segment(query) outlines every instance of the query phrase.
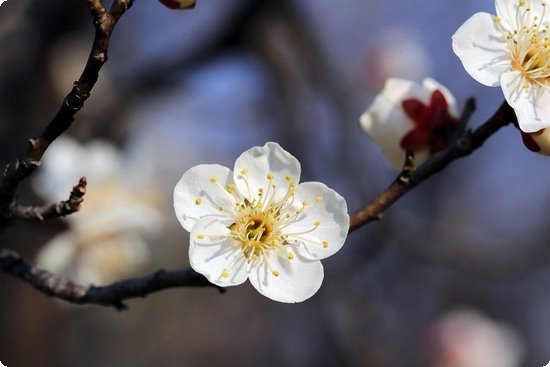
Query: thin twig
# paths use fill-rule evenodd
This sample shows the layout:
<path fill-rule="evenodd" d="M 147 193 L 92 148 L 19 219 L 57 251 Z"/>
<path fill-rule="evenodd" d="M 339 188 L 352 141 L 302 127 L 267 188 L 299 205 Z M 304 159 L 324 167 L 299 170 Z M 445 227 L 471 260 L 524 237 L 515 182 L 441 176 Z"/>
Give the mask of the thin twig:
<path fill-rule="evenodd" d="M 100 70 L 107 59 L 107 52 L 112 32 L 121 16 L 133 4 L 132 0 L 115 0 L 110 11 L 106 12 L 102 0 L 85 0 L 91 13 L 96 31 L 91 52 L 80 78 L 75 82 L 71 91 L 65 98 L 57 113 L 38 138 L 29 139 L 29 147 L 25 156 L 17 159 L 5 167 L 0 185 L 0 219 L 6 220 L 17 216 L 18 212 L 17 208 L 16 195 L 19 183 L 27 178 L 40 166 L 43 155 L 50 144 L 70 127 L 76 115 L 84 105 L 98 79 Z"/>
<path fill-rule="evenodd" d="M 349 232 L 352 232 L 370 222 L 380 219 L 385 210 L 414 187 L 436 173 L 442 170 L 453 161 L 468 155 L 483 145 L 486 140 L 501 128 L 515 121 L 516 117 L 512 108 L 505 101 L 491 118 L 473 132 L 467 131 L 444 151 L 435 155 L 429 160 L 422 165 L 411 175 L 409 180 L 405 181 L 401 179 L 402 174 L 383 192 L 372 201 L 355 212 L 351 217 L 350 227 Z M 471 115 L 476 105 L 472 102 L 466 104 L 461 120 L 464 120 L 464 125 Z"/>
<path fill-rule="evenodd" d="M 18 253 L 4 248 L 0 253 L 0 269 L 25 281 L 39 291 L 51 297 L 57 298 L 75 304 L 93 304 L 108 307 L 113 307 L 120 311 L 128 308 L 123 301 L 134 298 L 144 298 L 152 293 L 171 288 L 184 287 L 216 287 L 221 293 L 225 290 L 212 284 L 204 277 L 191 269 L 187 269 L 172 271 L 161 270 L 146 276 L 124 280 L 105 286 L 81 285 L 58 277 L 23 260 Z"/>
<path fill-rule="evenodd" d="M 77 185 L 73 187 L 68 200 L 44 206 L 31 206 L 15 205 L 12 209 L 12 215 L 19 218 L 26 219 L 43 221 L 52 218 L 63 217 L 79 211 L 86 192 L 87 181 L 85 177 L 82 177 Z"/>

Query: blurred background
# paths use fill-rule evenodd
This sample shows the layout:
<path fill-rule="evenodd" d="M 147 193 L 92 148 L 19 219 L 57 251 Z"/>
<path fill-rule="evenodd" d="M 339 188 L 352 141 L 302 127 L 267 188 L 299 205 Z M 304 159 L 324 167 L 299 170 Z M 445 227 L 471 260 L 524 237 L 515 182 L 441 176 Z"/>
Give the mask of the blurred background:
<path fill-rule="evenodd" d="M 65 137 L 57 141 L 46 154 L 44 165 L 20 190 L 21 201 L 30 205 L 64 199 L 83 174 L 90 180 L 83 211 L 68 218 L 40 223 L 16 222 L 2 231 L 0 246 L 12 248 L 55 273 L 77 281 L 105 284 L 130 276 L 144 275 L 160 268 L 174 269 L 188 266 L 188 236 L 174 217 L 171 199 L 174 184 L 189 167 L 201 163 L 217 163 L 232 167 L 235 157 L 252 146 L 275 140 L 302 162 L 302 181 L 322 181 L 343 194 L 352 212 L 382 191 L 395 177 L 376 145 L 362 133 L 357 120 L 390 75 L 419 81 L 429 75 L 450 88 L 461 107 L 468 96 L 475 96 L 479 106 L 470 124 L 477 127 L 495 111 L 503 99 L 500 88 L 483 87 L 468 76 L 451 50 L 450 36 L 475 11 L 495 12 L 492 0 L 410 0 L 406 1 L 324 0 L 200 0 L 193 11 L 171 11 L 155 1 L 137 1 L 119 23 L 112 39 L 109 59 L 88 102 Z M 263 297 L 247 284 L 221 295 L 213 289 L 175 289 L 128 302 L 131 310 L 123 312 L 92 306 L 71 306 L 46 297 L 17 279 L 0 273 L 0 359 L 6 366 L 248 366 L 493 367 L 544 366 L 550 359 L 550 266 L 548 214 L 550 208 L 548 159 L 525 150 L 516 129 L 510 126 L 494 135 L 482 148 L 421 185 L 386 212 L 384 218 L 351 234 L 340 253 L 324 261 L 325 279 L 322 288 L 311 300 L 295 305 L 278 304 Z M 2 165 L 25 152 L 25 141 L 47 125 L 83 68 L 93 37 L 93 26 L 85 2 L 69 0 L 8 0 L 0 9 L 0 161 Z"/>

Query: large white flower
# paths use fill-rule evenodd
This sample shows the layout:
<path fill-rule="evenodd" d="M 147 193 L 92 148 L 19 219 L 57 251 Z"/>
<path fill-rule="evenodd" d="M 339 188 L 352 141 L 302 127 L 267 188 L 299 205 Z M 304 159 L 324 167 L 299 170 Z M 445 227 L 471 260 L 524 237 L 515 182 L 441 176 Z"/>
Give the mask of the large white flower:
<path fill-rule="evenodd" d="M 421 85 L 411 81 L 397 78 L 389 78 L 386 83 L 381 93 L 377 95 L 373 103 L 360 118 L 360 123 L 363 129 L 380 147 L 386 159 L 395 170 L 400 170 L 403 166 L 406 150 L 414 150 L 417 165 L 423 163 L 430 155 L 442 150 L 447 146 L 457 124 L 456 116 L 458 115 L 455 98 L 445 87 L 434 80 L 429 78 L 424 79 Z"/>
<path fill-rule="evenodd" d="M 463 24 L 452 37 L 453 50 L 460 59 L 467 72 L 477 81 L 488 86 L 501 86 L 506 100 L 515 111 L 521 129 L 525 132 L 534 132 L 550 126 L 550 40 L 548 34 L 548 23 L 550 19 L 545 0 L 495 0 L 496 16 L 484 12 L 476 13 Z"/>
<path fill-rule="evenodd" d="M 191 232 L 189 252 L 190 263 L 194 270 L 206 276 L 210 282 L 223 287 L 242 284 L 248 279 L 259 292 L 274 300 L 282 302 L 300 302 L 312 296 L 320 288 L 324 275 L 321 260 L 337 252 L 343 245 L 348 232 L 349 222 L 346 201 L 337 193 L 320 182 L 307 182 L 298 184 L 301 170 L 298 160 L 275 143 L 270 142 L 261 147 L 254 147 L 244 152 L 237 158 L 233 171 L 223 166 L 213 164 L 196 166 L 188 170 L 177 184 L 174 193 L 174 205 L 177 218 L 185 229 Z"/>

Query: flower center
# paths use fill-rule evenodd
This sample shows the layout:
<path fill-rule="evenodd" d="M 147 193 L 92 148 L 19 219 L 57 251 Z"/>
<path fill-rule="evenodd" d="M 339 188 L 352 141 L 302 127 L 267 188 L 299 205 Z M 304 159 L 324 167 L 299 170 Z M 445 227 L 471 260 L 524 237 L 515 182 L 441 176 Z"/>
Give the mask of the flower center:
<path fill-rule="evenodd" d="M 330 243 L 325 240 L 313 240 L 301 236 L 317 230 L 321 224 L 321 220 L 316 220 L 296 232 L 289 232 L 287 227 L 303 218 L 303 212 L 306 207 L 323 201 L 323 197 L 318 195 L 312 204 L 305 200 L 301 203 L 295 203 L 297 183 L 289 176 L 285 176 L 285 188 L 274 185 L 274 177 L 272 173 L 267 174 L 266 189 L 260 187 L 254 195 L 248 177 L 248 170 L 243 168 L 238 178 L 244 180 L 247 190 L 243 193 L 236 189 L 234 184 L 229 184 L 225 187 L 221 186 L 217 177 L 212 177 L 209 182 L 235 198 L 234 222 L 227 227 L 231 233 L 223 235 L 198 233 L 196 239 L 202 239 L 208 236 L 233 238 L 237 247 L 237 251 L 241 251 L 248 267 L 256 266 L 262 263 L 266 264 L 272 275 L 279 276 L 280 272 L 271 268 L 270 255 L 275 252 L 274 256 L 282 256 L 290 261 L 296 257 L 292 245 L 300 241 L 328 248 Z M 199 196 L 195 201 L 195 205 L 209 205 L 221 211 L 234 212 L 226 208 L 220 207 Z M 231 268 L 237 265 L 242 257 L 235 257 L 222 272 L 221 276 L 225 278 L 230 276 Z"/>
<path fill-rule="evenodd" d="M 260 188 L 252 201 L 245 198 L 236 202 L 236 221 L 228 227 L 239 245 L 244 256 L 249 264 L 252 262 L 262 258 L 268 259 L 270 252 L 283 246 L 288 245 L 287 236 L 282 231 L 288 224 L 294 221 L 301 212 L 300 210 L 292 211 L 296 189 L 296 183 L 289 177 L 287 177 L 288 186 L 286 194 L 280 199 L 274 200 L 274 195 L 278 188 L 272 182 L 274 176 L 270 173 L 267 177 L 267 189 Z M 248 181 L 245 172 L 244 179 Z"/>
<path fill-rule="evenodd" d="M 545 17 L 546 5 L 545 1 L 537 1 L 542 9 L 536 9 L 541 10 L 540 15 L 533 15 L 533 8 L 530 1 L 523 0 L 519 0 L 516 10 L 516 22 L 519 28 L 515 30 L 506 30 L 507 34 L 506 38 L 511 52 L 512 64 L 512 68 L 520 72 L 523 79 L 523 87 L 527 88 L 530 85 L 541 87 L 546 85 L 550 80 L 550 39 L 548 35 L 549 26 L 542 23 Z M 495 23 L 500 24 L 500 18 L 495 18 Z"/>
<path fill-rule="evenodd" d="M 279 217 L 273 210 L 262 211 L 255 207 L 252 202 L 242 203 L 238 211 L 237 221 L 229 227 L 240 246 L 243 253 L 248 262 L 258 259 L 267 251 L 274 249 L 282 245 L 284 238 L 280 233 L 278 229 Z"/>

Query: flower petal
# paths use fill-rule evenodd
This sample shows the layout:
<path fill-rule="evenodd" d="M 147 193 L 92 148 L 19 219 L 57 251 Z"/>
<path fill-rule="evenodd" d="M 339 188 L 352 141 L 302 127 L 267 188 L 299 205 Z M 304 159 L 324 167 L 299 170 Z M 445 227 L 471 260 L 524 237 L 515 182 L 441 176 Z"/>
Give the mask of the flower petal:
<path fill-rule="evenodd" d="M 301 302 L 309 298 L 315 294 L 321 286 L 324 276 L 323 266 L 320 261 L 310 261 L 299 258 L 289 260 L 285 257 L 277 255 L 273 253 L 269 260 L 263 259 L 257 265 L 253 267 L 249 275 L 250 283 L 263 295 L 278 302 L 292 303 Z M 278 276 L 273 275 L 272 271 L 278 271 Z"/>
<path fill-rule="evenodd" d="M 226 188 L 228 184 L 233 184 L 232 171 L 228 168 L 220 165 L 212 164 L 207 165 L 200 165 L 193 167 L 186 172 L 177 184 L 174 191 L 174 207 L 177 217 L 181 224 L 187 231 L 191 231 L 194 225 L 203 218 L 208 217 L 214 217 L 220 220 L 230 221 L 230 218 L 234 216 L 235 198 L 227 192 Z"/>
<path fill-rule="evenodd" d="M 500 83 L 500 75 L 505 72 L 511 70 L 511 61 L 506 42 L 505 35 L 495 26 L 494 17 L 488 13 L 481 12 L 475 14 L 464 23 L 456 32 L 452 37 L 452 47 L 454 52 L 460 59 L 465 69 L 475 80 L 487 86 L 498 86 Z"/>
<path fill-rule="evenodd" d="M 431 78 L 426 78 L 422 80 L 422 84 L 423 88 L 427 90 L 430 95 L 435 91 L 440 91 L 443 95 L 447 104 L 449 112 L 452 116 L 457 117 L 459 116 L 459 113 L 456 100 L 452 93 L 443 85 Z"/>
<path fill-rule="evenodd" d="M 269 196 L 273 195 L 271 200 L 278 201 L 286 195 L 289 184 L 287 176 L 297 184 L 299 181 L 301 169 L 299 161 L 293 156 L 282 148 L 277 143 L 269 142 L 261 147 L 254 147 L 241 154 L 236 160 L 234 170 L 234 180 L 237 187 L 241 194 L 251 200 L 256 199 L 260 188 L 266 192 L 269 187 L 271 187 Z M 274 191 L 271 185 L 275 185 L 276 189 Z"/>
<path fill-rule="evenodd" d="M 400 142 L 403 136 L 407 134 L 414 126 L 413 122 L 405 115 L 400 105 L 402 100 L 408 98 L 419 98 L 418 96 L 423 93 L 421 87 L 414 83 L 406 80 L 392 78 L 387 81 L 381 94 L 377 95 L 372 105 L 360 118 L 360 124 L 367 135 L 379 145 L 385 158 L 390 164 L 392 168 L 399 171 L 403 164 L 405 156 L 405 152 L 400 146 Z"/>
<path fill-rule="evenodd" d="M 341 249 L 347 236 L 349 228 L 349 216 L 347 212 L 347 205 L 344 198 L 321 182 L 307 182 L 299 185 L 296 194 L 296 201 L 300 203 L 307 202 L 297 220 L 284 229 L 284 233 L 288 236 L 288 241 L 298 254 L 309 260 L 320 260 L 332 255 Z"/>
<path fill-rule="evenodd" d="M 229 237 L 230 231 L 225 225 L 216 219 L 206 218 L 196 223 L 191 233 L 189 252 L 189 258 L 191 267 L 196 271 L 202 274 L 212 283 L 222 287 L 238 285 L 244 283 L 248 277 L 245 264 L 245 259 L 240 248 L 233 238 Z"/>
<path fill-rule="evenodd" d="M 550 126 L 550 93 L 546 87 L 537 87 L 529 86 L 525 89 L 522 84 L 522 77 L 520 71 L 511 71 L 513 72 L 504 73 L 501 78 L 502 87 L 505 98 L 508 103 L 515 111 L 520 129 L 525 132 L 530 133 Z"/>
<path fill-rule="evenodd" d="M 517 0 L 495 0 L 495 4 L 496 14 L 501 20 L 503 26 L 508 30 L 512 31 L 518 29 L 517 12 L 519 1 Z"/>

